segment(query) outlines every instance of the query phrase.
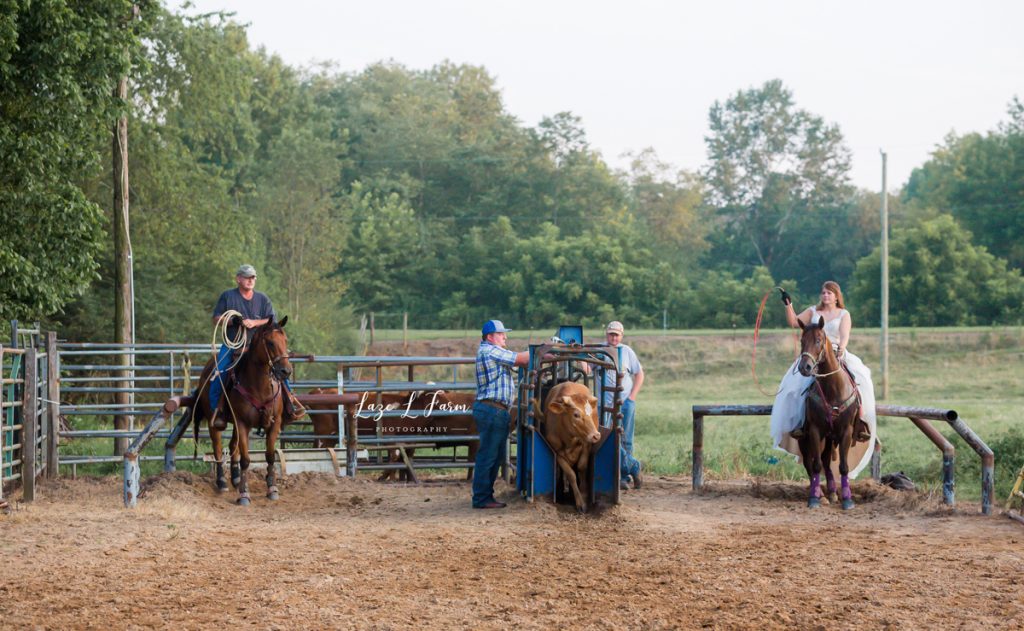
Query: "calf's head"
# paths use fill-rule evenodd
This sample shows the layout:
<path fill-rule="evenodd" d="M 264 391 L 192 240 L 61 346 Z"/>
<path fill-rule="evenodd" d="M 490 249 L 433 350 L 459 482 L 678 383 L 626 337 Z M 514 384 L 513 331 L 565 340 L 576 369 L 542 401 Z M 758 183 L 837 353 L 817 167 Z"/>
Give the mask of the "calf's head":
<path fill-rule="evenodd" d="M 597 398 L 590 396 L 579 396 L 561 395 L 553 398 L 547 405 L 547 412 L 558 416 L 560 422 L 564 423 L 571 433 L 590 443 L 595 444 L 600 440 L 596 411 Z"/>

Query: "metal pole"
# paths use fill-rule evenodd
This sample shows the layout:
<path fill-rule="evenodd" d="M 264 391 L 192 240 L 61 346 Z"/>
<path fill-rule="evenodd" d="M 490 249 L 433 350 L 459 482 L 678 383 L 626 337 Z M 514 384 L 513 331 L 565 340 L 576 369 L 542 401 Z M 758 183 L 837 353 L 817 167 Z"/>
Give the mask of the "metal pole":
<path fill-rule="evenodd" d="M 37 411 L 38 393 L 36 348 L 28 346 L 23 357 L 23 371 L 24 376 L 22 414 L 21 452 L 22 466 L 21 474 L 22 484 L 22 499 L 26 502 L 33 501 L 35 494 L 37 439 L 38 428 L 37 423 Z"/>
<path fill-rule="evenodd" d="M 887 168 L 887 154 L 882 150 L 882 165 L 881 240 L 881 335 L 880 349 L 881 359 L 881 386 L 879 400 L 888 400 L 889 388 L 889 373 L 888 369 L 889 353 L 888 325 L 889 305 L 888 240 Z"/>
<path fill-rule="evenodd" d="M 47 401 L 46 406 L 47 414 L 46 459 L 46 478 L 56 478 L 59 474 L 58 438 L 60 419 L 59 411 L 60 391 L 59 357 L 57 349 L 56 332 L 49 331 L 46 338 L 47 370 Z"/>

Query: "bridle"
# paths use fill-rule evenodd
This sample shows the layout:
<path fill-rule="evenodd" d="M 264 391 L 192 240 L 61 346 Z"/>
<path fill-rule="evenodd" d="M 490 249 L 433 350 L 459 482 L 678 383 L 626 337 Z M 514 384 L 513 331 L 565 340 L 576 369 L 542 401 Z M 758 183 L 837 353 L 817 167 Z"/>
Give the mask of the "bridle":
<path fill-rule="evenodd" d="M 818 378 L 829 376 L 838 373 L 843 369 L 841 364 L 834 370 L 827 373 L 818 373 L 817 368 L 824 358 L 825 352 L 825 344 L 831 343 L 826 338 L 825 342 L 821 344 L 817 357 L 808 352 L 802 351 L 800 357 L 802 358 L 806 356 L 811 363 L 811 376 Z M 837 357 L 837 364 L 839 361 Z"/>
<path fill-rule="evenodd" d="M 261 336 L 262 348 L 264 356 L 267 362 L 268 369 L 271 376 L 278 381 L 284 381 L 287 377 L 287 369 L 281 365 L 281 362 L 288 359 L 289 355 L 287 349 L 283 354 L 273 355 L 270 341 Z"/>

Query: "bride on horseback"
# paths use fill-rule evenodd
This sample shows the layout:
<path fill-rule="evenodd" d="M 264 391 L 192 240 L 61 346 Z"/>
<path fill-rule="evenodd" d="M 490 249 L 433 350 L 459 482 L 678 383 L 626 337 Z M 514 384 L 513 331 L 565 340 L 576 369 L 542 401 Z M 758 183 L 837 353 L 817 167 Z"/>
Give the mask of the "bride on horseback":
<path fill-rule="evenodd" d="M 876 440 L 876 425 L 875 402 L 870 370 L 860 358 L 847 350 L 852 323 L 851 316 L 845 308 L 842 291 L 835 281 L 826 281 L 821 288 L 819 303 L 796 314 L 788 293 L 782 290 L 782 298 L 788 324 L 794 328 L 824 319 L 824 330 L 837 356 L 854 379 L 860 394 L 861 404 L 860 418 L 855 425 L 855 444 L 851 446 L 848 457 L 851 464 L 850 477 L 854 477 L 869 464 Z M 816 377 L 804 377 L 797 369 L 799 357 L 782 378 L 772 409 L 770 429 L 774 447 L 799 456 L 800 450 L 798 443 L 804 421 L 807 392 Z"/>

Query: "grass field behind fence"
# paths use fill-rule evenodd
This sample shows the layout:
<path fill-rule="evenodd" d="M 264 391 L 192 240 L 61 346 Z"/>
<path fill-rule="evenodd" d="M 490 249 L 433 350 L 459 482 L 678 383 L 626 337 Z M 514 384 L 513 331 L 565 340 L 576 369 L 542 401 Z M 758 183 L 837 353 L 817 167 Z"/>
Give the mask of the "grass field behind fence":
<path fill-rule="evenodd" d="M 890 392 L 886 404 L 953 409 L 996 452 L 996 489 L 998 502 L 1002 504 L 1024 459 L 1024 431 L 1021 426 L 1024 409 L 1024 327 L 995 328 L 895 329 L 890 336 Z M 771 404 L 772 397 L 761 393 L 751 374 L 752 342 L 750 331 L 650 331 L 627 331 L 626 342 L 634 346 L 645 368 L 646 380 L 637 408 L 636 451 L 648 474 L 690 474 L 693 404 Z M 705 417 L 705 476 L 711 480 L 755 476 L 776 480 L 806 480 L 804 469 L 789 456 L 771 448 L 768 417 Z M 937 489 L 941 480 L 941 454 L 907 418 L 879 418 L 879 433 L 882 443 L 882 474 L 902 470 L 920 486 Z M 798 350 L 791 331 L 763 331 L 757 350 L 757 374 L 764 390 L 772 394 Z M 480 337 L 474 332 L 409 330 L 407 355 L 470 356 Z M 957 498 L 977 500 L 980 496 L 980 459 L 946 423 L 932 422 L 957 448 Z M 876 396 L 881 394 L 878 329 L 855 330 L 849 348 L 863 359 L 874 372 Z M 402 354 L 402 330 L 378 330 L 372 354 Z M 62 446 L 62 453 L 109 453 L 110 440 L 93 440 Z M 510 337 L 509 347 L 518 350 L 548 338 L 552 332 L 516 331 Z M 156 455 L 162 453 L 163 440 L 152 442 L 145 452 Z M 118 473 L 119 464 L 92 468 L 94 472 Z M 192 452 L 192 441 L 187 437 L 179 447 L 179 453 Z M 160 471 L 158 463 L 146 463 L 144 473 Z M 472 380 L 472 373 L 460 370 L 461 380 Z M 451 378 L 449 368 L 439 378 Z M 600 338 L 588 336 L 587 341 L 600 342 Z M 99 421 L 93 418 L 77 427 Z"/>

